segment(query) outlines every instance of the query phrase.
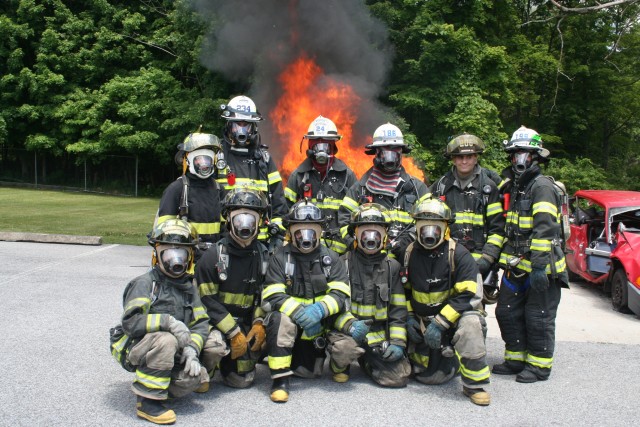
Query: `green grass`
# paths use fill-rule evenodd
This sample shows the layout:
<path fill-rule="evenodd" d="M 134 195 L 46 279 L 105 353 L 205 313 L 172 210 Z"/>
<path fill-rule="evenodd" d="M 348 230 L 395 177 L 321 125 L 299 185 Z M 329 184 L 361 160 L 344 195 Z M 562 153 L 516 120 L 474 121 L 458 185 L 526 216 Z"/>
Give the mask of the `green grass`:
<path fill-rule="evenodd" d="M 99 236 L 103 237 L 103 243 L 112 244 L 146 245 L 146 235 L 151 229 L 159 203 L 159 199 L 123 197 L 52 191 L 8 188 L 0 188 L 0 231 Z"/>

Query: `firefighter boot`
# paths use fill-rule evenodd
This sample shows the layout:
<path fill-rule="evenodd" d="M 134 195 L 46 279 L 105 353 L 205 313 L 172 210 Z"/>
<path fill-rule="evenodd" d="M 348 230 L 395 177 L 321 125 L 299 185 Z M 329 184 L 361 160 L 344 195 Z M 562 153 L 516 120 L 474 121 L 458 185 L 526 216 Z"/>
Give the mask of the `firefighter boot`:
<path fill-rule="evenodd" d="M 488 406 L 490 403 L 490 396 L 488 392 L 481 388 L 477 389 L 468 388 L 463 386 L 463 394 L 470 398 L 471 402 L 477 405 L 484 406 Z"/>
<path fill-rule="evenodd" d="M 533 383 L 539 381 L 546 381 L 549 377 L 550 373 L 550 369 L 539 368 L 529 365 L 527 365 L 516 377 L 516 382 L 523 383 Z"/>
<path fill-rule="evenodd" d="M 155 400 L 138 396 L 136 407 L 138 417 L 145 419 L 156 424 L 173 424 L 176 420 L 176 415 L 174 411 L 166 408 L 160 400 Z"/>
<path fill-rule="evenodd" d="M 492 369 L 492 373 L 500 375 L 515 375 L 520 373 L 524 368 L 524 362 L 516 362 L 507 360 L 500 364 L 494 365 Z"/>
<path fill-rule="evenodd" d="M 272 385 L 270 398 L 273 402 L 280 403 L 285 403 L 288 401 L 289 393 L 289 376 L 274 378 Z"/>
<path fill-rule="evenodd" d="M 336 371 L 340 370 L 332 365 L 331 366 L 333 373 L 333 374 L 332 378 L 334 382 L 341 383 L 345 383 L 349 380 L 350 374 L 350 368 L 349 366 L 340 372 L 336 372 Z"/>

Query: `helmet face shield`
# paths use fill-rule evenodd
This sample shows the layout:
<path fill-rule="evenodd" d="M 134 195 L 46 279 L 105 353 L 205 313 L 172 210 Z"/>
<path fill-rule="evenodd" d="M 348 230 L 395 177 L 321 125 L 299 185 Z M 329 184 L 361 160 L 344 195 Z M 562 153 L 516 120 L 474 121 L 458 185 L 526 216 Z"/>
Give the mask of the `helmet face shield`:
<path fill-rule="evenodd" d="M 215 153 L 209 149 L 198 149 L 187 154 L 187 160 L 189 167 L 189 171 L 200 178 L 205 179 L 212 175 L 214 171 L 214 163 Z"/>
<path fill-rule="evenodd" d="M 527 151 L 517 151 L 511 155 L 511 159 L 512 167 L 513 171 L 517 174 L 521 174 L 530 168 L 533 160 L 533 154 Z"/>
<path fill-rule="evenodd" d="M 231 230 L 231 236 L 237 243 L 243 247 L 248 246 L 254 239 L 257 235 L 259 226 L 259 217 L 257 212 L 247 209 L 239 209 L 239 210 L 231 212 L 230 216 Z"/>
<path fill-rule="evenodd" d="M 191 256 L 191 252 L 190 248 L 181 246 L 172 246 L 160 245 L 157 249 L 160 270 L 168 276 L 170 277 L 177 278 L 185 274 L 189 266 Z"/>
<path fill-rule="evenodd" d="M 400 148 L 383 147 L 385 148 L 378 149 L 376 156 L 377 158 L 379 167 L 383 170 L 389 172 L 394 172 L 398 170 L 400 166 L 402 156 Z"/>
<path fill-rule="evenodd" d="M 447 225 L 446 222 L 440 221 L 419 221 L 416 225 L 418 241 L 425 249 L 433 249 L 439 246 L 443 242 Z"/>
<path fill-rule="evenodd" d="M 249 144 L 249 139 L 253 129 L 254 124 L 246 121 L 232 121 L 230 125 L 232 139 L 240 146 L 245 146 Z"/>

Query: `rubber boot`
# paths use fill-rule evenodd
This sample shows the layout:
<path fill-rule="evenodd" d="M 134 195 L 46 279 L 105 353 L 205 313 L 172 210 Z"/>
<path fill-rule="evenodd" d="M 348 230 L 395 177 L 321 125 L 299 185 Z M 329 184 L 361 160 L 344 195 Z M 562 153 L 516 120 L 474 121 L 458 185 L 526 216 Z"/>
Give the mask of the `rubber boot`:
<path fill-rule="evenodd" d="M 150 399 L 139 396 L 138 395 L 136 407 L 138 417 L 145 419 L 156 424 L 162 425 L 175 423 L 176 419 L 176 415 L 174 411 L 166 408 L 163 404 L 163 401 Z"/>
<path fill-rule="evenodd" d="M 500 364 L 494 365 L 492 369 L 492 373 L 500 375 L 515 375 L 520 373 L 524 368 L 525 363 L 521 362 L 504 361 L 504 362 Z"/>
<path fill-rule="evenodd" d="M 463 386 L 463 394 L 470 398 L 471 402 L 477 405 L 484 406 L 488 406 L 490 403 L 490 396 L 488 392 L 481 388 L 479 389 L 474 389 Z"/>
<path fill-rule="evenodd" d="M 289 393 L 289 376 L 285 376 L 274 379 L 272 384 L 270 397 L 273 402 L 280 403 L 285 403 L 288 401 Z"/>
<path fill-rule="evenodd" d="M 546 381 L 549 377 L 549 369 L 544 370 L 541 368 L 537 368 L 527 365 L 516 377 L 516 381 L 520 383 L 533 383 L 539 381 Z"/>
<path fill-rule="evenodd" d="M 334 372 L 332 378 L 334 382 L 341 383 L 347 383 L 350 377 L 350 366 L 349 366 L 340 372 Z M 334 369 L 333 365 L 332 367 L 332 371 Z"/>

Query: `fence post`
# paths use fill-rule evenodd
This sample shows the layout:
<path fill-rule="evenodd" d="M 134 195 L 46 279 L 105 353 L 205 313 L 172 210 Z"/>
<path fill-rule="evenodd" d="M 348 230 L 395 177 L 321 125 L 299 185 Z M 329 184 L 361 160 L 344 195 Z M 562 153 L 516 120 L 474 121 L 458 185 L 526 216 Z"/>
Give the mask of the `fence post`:
<path fill-rule="evenodd" d="M 136 153 L 135 172 L 135 189 L 134 194 L 136 198 L 138 195 L 138 156 Z"/>
<path fill-rule="evenodd" d="M 37 190 L 38 184 L 38 173 L 37 156 L 37 152 L 34 151 L 34 158 L 35 182 L 35 187 Z"/>
<path fill-rule="evenodd" d="M 87 172 L 86 159 L 84 159 L 84 190 L 86 193 L 87 189 Z"/>

